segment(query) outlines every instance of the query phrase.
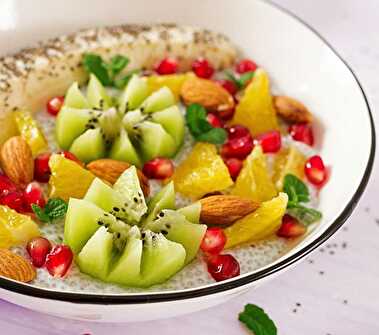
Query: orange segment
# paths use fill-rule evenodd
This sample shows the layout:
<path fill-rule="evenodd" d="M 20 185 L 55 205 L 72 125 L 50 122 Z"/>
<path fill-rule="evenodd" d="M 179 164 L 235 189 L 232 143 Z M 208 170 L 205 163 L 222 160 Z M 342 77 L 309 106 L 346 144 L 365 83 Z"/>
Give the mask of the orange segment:
<path fill-rule="evenodd" d="M 0 135 L 0 146 L 7 140 L 11 137 L 14 136 L 18 135 L 17 125 L 16 124 L 12 113 L 3 111 L 0 114 L 0 130 L 1 128 Z"/>
<path fill-rule="evenodd" d="M 272 130 L 279 130 L 278 120 L 277 119 L 275 110 L 273 106 L 269 80 L 267 73 L 263 69 L 258 69 L 255 73 L 253 79 L 246 89 L 236 109 L 232 122 L 232 124 L 240 124 L 245 126 L 249 129 L 253 136 Z"/>
<path fill-rule="evenodd" d="M 271 179 L 267 165 L 266 158 L 260 146 L 256 146 L 250 155 L 245 159 L 243 167 L 237 179 L 234 187 L 232 191 L 232 194 L 251 199 L 251 200 L 259 202 L 269 200 L 276 196 L 277 194 L 276 188 Z"/>
<path fill-rule="evenodd" d="M 196 199 L 200 198 L 205 194 L 226 189 L 233 184 L 228 169 L 221 158 L 217 153 L 217 149 L 215 145 L 208 143 L 198 143 L 193 147 L 192 151 L 184 161 L 177 167 L 173 177 L 176 191 L 177 191 L 186 196 Z"/>
<path fill-rule="evenodd" d="M 61 155 L 58 154 L 52 155 L 49 161 L 49 165 L 51 170 L 51 176 L 49 180 L 50 192 L 50 197 L 59 197 L 66 201 L 71 197 L 80 199 L 83 198 L 95 177 L 92 173 L 87 170 L 74 161 L 65 158 Z"/>
<path fill-rule="evenodd" d="M 290 148 L 283 149 L 276 155 L 274 163 L 274 174 L 273 179 L 278 190 L 281 191 L 283 187 L 283 183 L 284 177 L 288 174 L 292 174 L 298 177 L 299 179 L 304 180 L 304 169 L 306 158 L 293 144 Z"/>
<path fill-rule="evenodd" d="M 37 225 L 29 216 L 17 213 L 15 210 L 11 209 L 6 206 L 0 206 L 0 248 L 7 248 L 11 246 L 15 246 L 27 243 L 31 239 L 40 235 L 40 233 Z"/>
<path fill-rule="evenodd" d="M 33 156 L 36 156 L 37 154 L 47 150 L 48 146 L 46 139 L 38 125 L 36 121 L 32 116 L 30 112 L 23 110 L 18 110 L 14 112 L 14 117 L 18 130 L 20 134 L 28 143 L 32 150 Z"/>
<path fill-rule="evenodd" d="M 245 242 L 250 242 L 260 240 L 268 237 L 274 234 L 280 227 L 282 218 L 284 215 L 287 207 L 288 197 L 285 193 L 281 193 L 276 197 L 268 202 L 263 202 L 259 208 L 254 212 L 237 221 L 231 226 L 224 229 L 227 240 L 225 248 L 230 248 Z"/>

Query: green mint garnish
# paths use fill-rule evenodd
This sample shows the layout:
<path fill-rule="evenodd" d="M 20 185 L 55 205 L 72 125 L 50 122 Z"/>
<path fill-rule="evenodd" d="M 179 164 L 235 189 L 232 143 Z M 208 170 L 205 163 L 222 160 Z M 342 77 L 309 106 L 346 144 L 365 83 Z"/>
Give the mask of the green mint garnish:
<path fill-rule="evenodd" d="M 256 335 L 277 335 L 277 329 L 274 323 L 261 307 L 251 304 L 246 304 L 244 310 L 239 315 L 239 320 L 250 330 Z"/>
<path fill-rule="evenodd" d="M 226 131 L 222 128 L 214 128 L 207 120 L 207 113 L 204 107 L 198 104 L 192 104 L 187 107 L 186 116 L 186 121 L 190 132 L 197 142 L 198 141 L 209 142 L 215 144 L 223 144 L 227 137 Z"/>
<path fill-rule="evenodd" d="M 55 220 L 62 218 L 66 214 L 68 207 L 67 203 L 63 200 L 59 198 L 50 198 L 44 208 L 42 208 L 36 204 L 32 204 L 32 209 L 35 214 L 40 221 L 42 222 L 46 222 L 51 223 Z"/>
<path fill-rule="evenodd" d="M 239 78 L 235 76 L 232 72 L 228 71 L 225 71 L 225 76 L 235 84 L 238 88 L 239 89 L 243 88 L 253 77 L 255 72 L 253 71 L 242 74 Z"/>
<path fill-rule="evenodd" d="M 288 208 L 287 209 L 287 213 L 298 220 L 306 226 L 310 225 L 311 224 L 320 220 L 322 216 L 322 213 L 316 209 L 310 208 L 298 204 L 292 207 Z"/>

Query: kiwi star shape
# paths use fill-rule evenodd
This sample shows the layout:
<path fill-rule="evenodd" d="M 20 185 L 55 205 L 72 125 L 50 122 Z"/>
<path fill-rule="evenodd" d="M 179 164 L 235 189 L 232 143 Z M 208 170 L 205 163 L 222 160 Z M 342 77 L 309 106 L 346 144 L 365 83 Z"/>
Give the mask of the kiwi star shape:
<path fill-rule="evenodd" d="M 73 153 L 81 160 L 86 163 L 105 157 L 128 162 L 139 167 L 145 162 L 156 157 L 173 157 L 182 144 L 184 135 L 184 119 L 182 113 L 176 104 L 174 95 L 168 87 L 162 87 L 151 94 L 146 78 L 142 78 L 134 75 L 120 95 L 116 97 L 110 96 L 95 75 L 91 74 L 87 88 L 86 97 L 80 89 L 77 82 L 73 83 L 67 92 L 63 106 L 57 117 L 56 128 L 56 140 L 60 147 Z"/>
<path fill-rule="evenodd" d="M 164 187 L 146 204 L 138 179 L 136 168 L 132 166 L 123 173 L 112 187 L 106 184 L 99 179 L 94 180 L 83 199 L 70 198 L 64 228 L 64 241 L 74 252 L 76 262 L 82 272 L 103 281 L 134 287 L 146 287 L 161 283 L 167 280 L 195 258 L 206 230 L 206 226 L 199 224 L 200 208 L 199 202 L 175 211 L 175 195 L 173 183 L 169 183 Z"/>

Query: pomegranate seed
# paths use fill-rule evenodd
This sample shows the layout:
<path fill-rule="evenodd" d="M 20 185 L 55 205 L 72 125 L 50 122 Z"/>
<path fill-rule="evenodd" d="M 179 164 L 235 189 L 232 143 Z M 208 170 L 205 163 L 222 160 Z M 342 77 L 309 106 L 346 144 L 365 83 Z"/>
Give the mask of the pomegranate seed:
<path fill-rule="evenodd" d="M 218 112 L 218 114 L 222 120 L 226 121 L 231 119 L 234 115 L 235 111 L 235 109 L 234 107 L 229 109 L 223 110 Z"/>
<path fill-rule="evenodd" d="M 214 68 L 212 66 L 206 59 L 200 58 L 196 60 L 195 60 L 192 65 L 192 69 L 196 75 L 198 77 L 207 79 L 211 78 L 214 72 Z"/>
<path fill-rule="evenodd" d="M 30 212 L 32 212 L 32 209 L 31 204 L 35 204 L 42 208 L 46 205 L 46 201 L 41 186 L 37 183 L 39 182 L 32 182 L 26 186 L 24 193 L 24 201 L 25 209 Z"/>
<path fill-rule="evenodd" d="M 0 204 L 3 205 L 7 206 L 12 209 L 16 210 L 18 212 L 23 212 L 24 208 L 24 204 L 23 193 L 18 191 L 14 191 L 2 196 L 0 199 Z"/>
<path fill-rule="evenodd" d="M 306 232 L 306 227 L 302 224 L 295 218 L 287 214 L 283 216 L 281 226 L 277 232 L 277 235 L 281 237 L 287 238 L 291 238 L 298 237 L 302 235 Z"/>
<path fill-rule="evenodd" d="M 17 186 L 5 175 L 0 174 L 0 197 L 1 197 L 10 193 L 13 192 L 17 191 Z"/>
<path fill-rule="evenodd" d="M 48 163 L 51 156 L 51 153 L 44 153 L 37 156 L 34 161 L 34 179 L 40 182 L 44 183 L 48 182 L 51 174 L 50 168 Z"/>
<path fill-rule="evenodd" d="M 251 72 L 256 70 L 258 66 L 257 65 L 254 61 L 248 59 L 244 59 L 240 61 L 239 61 L 236 66 L 236 72 L 240 74 L 243 74 L 247 72 Z"/>
<path fill-rule="evenodd" d="M 178 64 L 176 60 L 172 58 L 165 58 L 155 67 L 155 71 L 159 74 L 162 75 L 173 74 L 177 72 L 178 68 Z"/>
<path fill-rule="evenodd" d="M 216 82 L 232 95 L 234 95 L 237 93 L 238 89 L 238 88 L 234 82 L 230 80 L 224 79 L 220 79 L 222 80 L 216 80 Z"/>
<path fill-rule="evenodd" d="M 26 247 L 26 249 L 32 261 L 32 264 L 36 267 L 42 267 L 45 263 L 47 254 L 51 251 L 52 247 L 51 243 L 45 238 L 41 237 L 37 237 L 29 241 Z"/>
<path fill-rule="evenodd" d="M 208 113 L 207 116 L 207 121 L 215 128 L 222 128 L 223 126 L 222 122 L 221 121 L 216 115 L 212 113 Z"/>
<path fill-rule="evenodd" d="M 321 157 L 317 155 L 310 157 L 306 162 L 304 170 L 306 176 L 310 183 L 314 185 L 319 187 L 323 186 L 326 181 L 327 177 L 327 170 L 325 166 Z"/>
<path fill-rule="evenodd" d="M 174 167 L 173 163 L 170 159 L 164 158 L 159 158 L 159 157 L 145 163 L 143 167 L 143 172 L 148 178 L 153 179 L 165 179 L 171 177 L 174 172 Z"/>
<path fill-rule="evenodd" d="M 55 245 L 52 249 L 47 255 L 45 264 L 46 268 L 50 274 L 54 277 L 64 277 L 68 271 L 72 263 L 73 258 L 73 254 L 71 250 L 68 246 L 64 245 Z"/>
<path fill-rule="evenodd" d="M 225 159 L 225 161 L 224 161 L 229 171 L 230 175 L 233 180 L 236 180 L 243 166 L 243 161 L 239 159 L 235 158 L 228 158 L 230 159 Z"/>
<path fill-rule="evenodd" d="M 264 153 L 275 153 L 279 151 L 281 147 L 281 136 L 280 132 L 275 130 L 276 131 L 270 131 L 260 135 L 254 140 L 254 145 L 261 145 L 262 149 Z"/>
<path fill-rule="evenodd" d="M 67 159 L 71 160 L 77 163 L 82 166 L 84 166 L 84 164 L 72 153 L 68 151 L 60 151 L 57 153 L 63 156 Z"/>
<path fill-rule="evenodd" d="M 305 123 L 297 123 L 299 124 L 294 124 L 289 127 L 289 132 L 292 137 L 294 140 L 302 142 L 310 146 L 313 146 L 314 142 L 314 138 L 312 129 L 310 125 Z"/>
<path fill-rule="evenodd" d="M 236 158 L 243 159 L 247 157 L 249 155 L 253 148 L 253 141 L 252 136 L 248 135 L 246 136 L 229 140 L 221 147 L 221 153 L 222 157 L 227 158 Z"/>
<path fill-rule="evenodd" d="M 47 111 L 48 113 L 54 116 L 56 116 L 59 112 L 64 102 L 64 97 L 62 96 L 52 97 L 47 103 L 47 107 L 46 105 Z"/>
<path fill-rule="evenodd" d="M 211 228 L 208 228 L 200 246 L 201 250 L 206 253 L 211 254 L 219 254 L 223 249 L 225 245 L 226 241 L 226 237 L 223 230 L 220 228 L 215 227 Z"/>
<path fill-rule="evenodd" d="M 217 255 L 207 258 L 208 267 L 208 271 L 213 278 L 217 281 L 221 281 L 229 279 L 238 276 L 240 273 L 240 267 L 238 262 L 232 255 L 227 254 L 223 255 Z"/>
<path fill-rule="evenodd" d="M 249 130 L 245 127 L 241 125 L 236 125 L 228 127 L 226 129 L 228 133 L 228 140 L 235 139 L 243 137 L 251 135 L 250 134 Z"/>

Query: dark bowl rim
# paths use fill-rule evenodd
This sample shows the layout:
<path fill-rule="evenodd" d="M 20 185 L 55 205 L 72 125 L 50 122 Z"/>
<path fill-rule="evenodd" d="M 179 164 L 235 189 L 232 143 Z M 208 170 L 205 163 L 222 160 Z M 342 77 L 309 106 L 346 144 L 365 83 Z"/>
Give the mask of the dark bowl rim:
<path fill-rule="evenodd" d="M 371 144 L 370 155 L 361 181 L 356 191 L 351 199 L 337 218 L 324 233 L 311 243 L 289 257 L 278 263 L 246 276 L 238 277 L 234 280 L 208 287 L 191 289 L 181 292 L 171 292 L 119 295 L 108 295 L 88 294 L 69 292 L 57 292 L 28 285 L 4 278 L 0 278 L 0 288 L 16 293 L 32 297 L 80 304 L 97 304 L 101 305 L 136 304 L 166 302 L 197 298 L 218 293 L 224 292 L 244 286 L 279 272 L 303 258 L 330 238 L 346 221 L 356 206 L 366 187 L 370 177 L 374 162 L 376 146 L 376 139 L 375 128 L 371 109 L 367 97 L 357 76 L 349 65 L 329 43 L 312 27 L 296 15 L 279 5 L 274 3 L 269 0 L 260 0 L 279 10 L 284 14 L 290 16 L 307 28 L 322 40 L 327 47 L 342 61 L 353 76 L 364 98 L 369 116 L 371 128 Z"/>

